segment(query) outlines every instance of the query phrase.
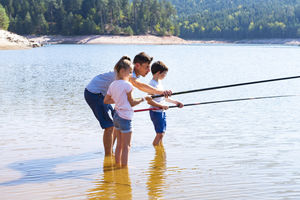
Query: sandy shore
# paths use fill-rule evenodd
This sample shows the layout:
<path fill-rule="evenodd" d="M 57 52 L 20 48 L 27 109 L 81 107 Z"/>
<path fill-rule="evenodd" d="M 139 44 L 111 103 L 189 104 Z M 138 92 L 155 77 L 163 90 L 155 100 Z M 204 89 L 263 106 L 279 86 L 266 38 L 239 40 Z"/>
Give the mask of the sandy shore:
<path fill-rule="evenodd" d="M 300 39 L 267 39 L 245 40 L 239 40 L 235 41 L 229 40 L 185 40 L 181 38 L 174 36 L 166 36 L 162 37 L 151 35 L 127 36 L 117 36 L 97 35 L 75 36 L 59 36 L 61 35 L 53 36 L 26 36 L 24 37 L 4 30 L 0 30 L 0 49 L 26 49 L 34 47 L 38 47 L 45 44 L 110 44 L 124 44 L 147 45 L 170 45 L 174 44 L 178 45 L 193 44 L 226 44 L 224 43 L 233 44 L 271 44 L 294 45 L 300 45 Z"/>
<path fill-rule="evenodd" d="M 229 40 L 187 40 L 174 36 L 166 36 L 162 37 L 150 35 L 128 36 L 115 36 L 97 35 L 75 36 L 61 36 L 27 36 L 28 39 L 36 43 L 47 44 L 138 44 L 162 45 L 181 44 L 220 44 L 224 43 L 235 44 L 272 44 L 295 45 L 300 45 L 300 38 L 296 39 L 264 39 L 242 40 L 235 40 L 237 41 Z"/>
<path fill-rule="evenodd" d="M 167 36 L 161 37 L 150 35 L 128 36 L 117 36 L 97 35 L 75 36 L 63 36 L 57 35 L 59 36 L 27 36 L 28 39 L 37 43 L 48 44 L 149 44 L 153 45 L 158 44 L 156 45 L 171 44 L 188 44 L 188 41 L 185 40 L 181 38 L 173 36 Z"/>
<path fill-rule="evenodd" d="M 39 44 L 33 42 L 28 40 L 27 38 L 5 30 L 0 30 L 0 50 L 6 50 L 23 49 L 27 49 L 40 46 Z"/>

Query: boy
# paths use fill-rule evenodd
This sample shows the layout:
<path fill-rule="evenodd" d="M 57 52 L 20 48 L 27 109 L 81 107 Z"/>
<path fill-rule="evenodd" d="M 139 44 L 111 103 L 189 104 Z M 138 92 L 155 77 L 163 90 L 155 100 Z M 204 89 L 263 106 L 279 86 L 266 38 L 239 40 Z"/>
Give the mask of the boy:
<path fill-rule="evenodd" d="M 168 106 L 164 105 L 164 101 L 175 104 L 180 108 L 184 107 L 183 106 L 181 102 L 170 99 L 171 98 L 158 97 L 147 101 L 151 106 L 151 108 L 162 108 L 158 110 L 150 110 L 150 117 L 153 123 L 156 132 L 156 136 L 153 142 L 154 147 L 155 146 L 162 145 L 162 139 L 166 130 L 166 115 L 164 111 L 168 109 Z M 161 82 L 165 77 L 166 76 L 168 71 L 168 67 L 162 62 L 160 61 L 156 61 L 158 62 L 153 63 L 151 67 L 151 70 L 153 77 L 149 84 L 150 85 L 155 88 L 159 90 L 163 91 L 163 87 Z"/>

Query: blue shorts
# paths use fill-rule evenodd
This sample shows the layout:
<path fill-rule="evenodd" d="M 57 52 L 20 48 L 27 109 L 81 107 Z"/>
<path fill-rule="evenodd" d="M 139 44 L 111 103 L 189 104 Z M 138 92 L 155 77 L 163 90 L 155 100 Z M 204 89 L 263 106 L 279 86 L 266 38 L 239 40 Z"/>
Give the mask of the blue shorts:
<path fill-rule="evenodd" d="M 150 117 L 153 123 L 156 133 L 165 133 L 166 129 L 166 116 L 165 112 L 159 112 L 151 111 L 150 109 L 149 114 L 150 112 Z"/>
<path fill-rule="evenodd" d="M 127 133 L 132 132 L 132 126 L 131 124 L 132 120 L 128 120 L 123 118 L 118 115 L 116 111 L 114 112 L 113 121 L 115 129 L 120 130 L 122 134 L 123 133 Z"/>
<path fill-rule="evenodd" d="M 88 104 L 92 110 L 95 116 L 99 122 L 101 127 L 104 129 L 106 128 L 113 127 L 113 123 L 112 119 L 113 113 L 113 109 L 111 105 L 109 104 L 105 104 L 103 103 L 104 97 L 102 94 L 95 94 L 90 92 L 86 89 L 85 88 L 84 95 L 85 99 Z M 109 111 L 110 113 L 112 115 L 109 115 Z"/>

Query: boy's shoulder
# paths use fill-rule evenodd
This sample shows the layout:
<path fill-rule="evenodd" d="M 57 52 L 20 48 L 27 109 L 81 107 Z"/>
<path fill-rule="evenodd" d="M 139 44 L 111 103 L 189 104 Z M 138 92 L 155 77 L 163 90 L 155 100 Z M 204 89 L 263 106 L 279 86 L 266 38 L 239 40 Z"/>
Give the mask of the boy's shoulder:
<path fill-rule="evenodd" d="M 153 79 L 151 79 L 149 83 L 149 85 L 154 86 L 160 85 L 159 84 L 159 82 Z"/>
<path fill-rule="evenodd" d="M 149 83 L 157 83 L 157 81 L 152 78 Z"/>

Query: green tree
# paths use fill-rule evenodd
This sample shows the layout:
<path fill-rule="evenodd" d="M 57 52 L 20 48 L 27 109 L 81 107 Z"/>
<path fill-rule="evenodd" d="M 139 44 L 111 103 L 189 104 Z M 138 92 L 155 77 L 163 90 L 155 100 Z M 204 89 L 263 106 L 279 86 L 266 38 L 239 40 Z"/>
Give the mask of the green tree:
<path fill-rule="evenodd" d="M 125 34 L 128 35 L 132 36 L 134 33 L 131 27 L 129 26 L 125 28 L 124 31 Z"/>
<path fill-rule="evenodd" d="M 23 26 L 22 30 L 23 28 L 23 33 L 28 34 L 32 33 L 34 28 L 34 25 L 33 27 L 31 16 L 29 12 L 28 11 L 23 22 Z"/>
<path fill-rule="evenodd" d="M 1 4 L 0 5 L 0 29 L 2 29 L 7 30 L 9 26 L 9 19 L 7 15 L 5 10 Z"/>
<path fill-rule="evenodd" d="M 64 7 L 67 12 L 78 13 L 81 9 L 83 0 L 63 0 Z"/>
<path fill-rule="evenodd" d="M 43 14 L 39 14 L 37 18 L 37 22 L 36 31 L 34 31 L 38 34 L 47 34 L 48 32 L 48 24 Z"/>
<path fill-rule="evenodd" d="M 85 20 L 84 20 L 81 31 L 82 34 L 99 34 L 100 32 L 100 27 L 96 25 L 96 24 L 92 19 L 88 18 Z"/>

